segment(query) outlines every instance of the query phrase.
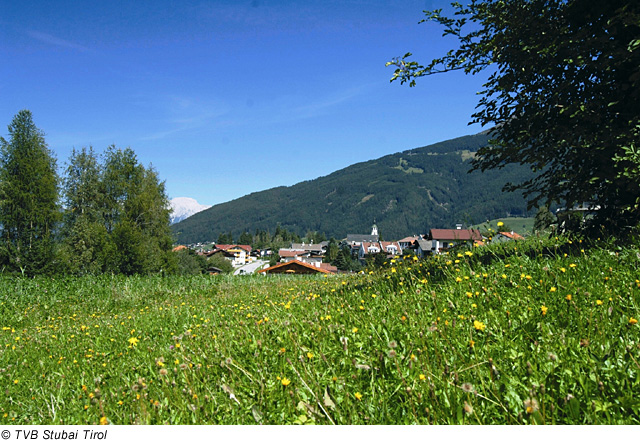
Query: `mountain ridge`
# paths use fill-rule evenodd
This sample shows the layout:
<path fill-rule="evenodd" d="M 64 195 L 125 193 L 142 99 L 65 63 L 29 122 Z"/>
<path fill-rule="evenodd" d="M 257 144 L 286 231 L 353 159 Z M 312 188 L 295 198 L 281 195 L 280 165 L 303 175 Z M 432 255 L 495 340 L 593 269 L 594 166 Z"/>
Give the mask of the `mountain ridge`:
<path fill-rule="evenodd" d="M 203 205 L 197 202 L 195 199 L 187 197 L 177 197 L 170 200 L 171 213 L 170 216 L 170 224 L 175 224 L 189 217 L 194 214 L 212 207 L 209 205 Z"/>
<path fill-rule="evenodd" d="M 521 194 L 501 192 L 502 187 L 508 182 L 518 182 L 533 176 L 529 168 L 518 165 L 509 165 L 499 170 L 468 173 L 471 159 L 479 149 L 488 143 L 488 135 L 485 131 L 478 134 L 460 137 L 423 147 L 409 149 L 375 159 L 357 163 L 324 176 L 300 182 L 291 186 L 282 186 L 255 192 L 231 201 L 213 206 L 173 226 L 174 234 L 180 243 L 215 240 L 220 233 L 232 232 L 234 237 L 245 231 L 252 233 L 257 230 L 273 231 L 277 225 L 302 235 L 309 231 L 323 232 L 329 237 L 343 238 L 349 233 L 368 232 L 375 218 L 382 235 L 386 240 L 424 232 L 430 227 L 449 227 L 457 223 L 471 224 L 510 214 L 527 215 L 526 203 Z"/>

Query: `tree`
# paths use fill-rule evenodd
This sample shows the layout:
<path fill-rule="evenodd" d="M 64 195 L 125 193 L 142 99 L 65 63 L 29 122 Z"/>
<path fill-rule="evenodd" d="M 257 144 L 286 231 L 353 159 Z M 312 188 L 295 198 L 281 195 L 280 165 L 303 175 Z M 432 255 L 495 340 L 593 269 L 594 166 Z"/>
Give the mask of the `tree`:
<path fill-rule="evenodd" d="M 240 236 L 238 240 L 238 243 L 244 245 L 252 245 L 253 243 L 253 237 L 249 232 L 245 231 Z"/>
<path fill-rule="evenodd" d="M 176 266 L 175 256 L 170 254 L 172 243 L 169 224 L 169 202 L 165 189 L 165 184 L 159 180 L 158 174 L 152 167 L 146 168 L 138 163 L 135 153 L 129 148 L 121 150 L 112 146 L 106 152 L 104 170 L 101 189 L 104 196 L 104 222 L 112 244 L 116 251 L 110 258 L 109 269 L 114 272 L 121 272 L 127 274 L 138 274 L 165 271 Z"/>
<path fill-rule="evenodd" d="M 529 165 L 537 174 L 532 179 L 506 185 L 505 190 L 521 189 L 529 200 L 529 208 L 558 201 L 569 207 L 585 202 L 599 209 L 593 221 L 612 229 L 638 224 L 640 220 L 640 99 L 640 3 L 628 0 L 597 1 L 592 0 L 478 0 L 467 6 L 453 4 L 455 18 L 443 17 L 440 10 L 426 12 L 426 21 L 434 21 L 444 27 L 444 34 L 458 38 L 459 47 L 424 66 L 410 60 L 410 53 L 387 64 L 397 66 L 393 79 L 414 87 L 416 78 L 449 71 L 461 70 L 470 75 L 488 68 L 494 70 L 485 84 L 476 112 L 472 115 L 472 122 L 491 126 L 492 143 L 478 152 L 472 167 L 483 171 L 513 163 Z"/>
<path fill-rule="evenodd" d="M 65 172 L 65 177 L 63 181 L 63 195 L 64 209 L 62 232 L 63 238 L 62 247 L 68 272 L 80 274 L 96 274 L 103 271 L 107 252 L 108 239 L 103 210 L 104 198 L 101 188 L 102 168 L 92 147 L 79 150 L 73 149 Z"/>
<path fill-rule="evenodd" d="M 56 161 L 45 142 L 44 133 L 35 126 L 30 110 L 22 110 L 14 118 L 8 128 L 10 137 L 9 142 L 0 136 L 0 190 L 1 260 L 3 265 L 14 271 L 19 270 L 29 275 L 51 271 L 55 264 L 54 231 L 60 216 L 58 204 L 58 177 L 56 173 Z"/>
<path fill-rule="evenodd" d="M 555 218 L 548 208 L 547 206 L 541 206 L 536 214 L 533 227 L 535 232 L 543 231 L 553 224 L 555 220 Z"/>

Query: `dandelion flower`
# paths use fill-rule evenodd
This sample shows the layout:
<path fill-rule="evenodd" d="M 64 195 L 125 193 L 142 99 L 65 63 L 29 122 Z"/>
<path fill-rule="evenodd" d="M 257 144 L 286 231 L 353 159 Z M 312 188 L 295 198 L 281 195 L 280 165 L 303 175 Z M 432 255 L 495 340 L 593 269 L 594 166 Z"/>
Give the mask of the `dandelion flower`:
<path fill-rule="evenodd" d="M 362 394 L 358 392 L 357 391 L 354 395 L 354 396 L 357 400 L 361 401 L 362 397 Z"/>
<path fill-rule="evenodd" d="M 352 330 L 352 334 L 353 332 L 354 334 L 358 332 L 358 328 L 356 327 L 355 326 Z"/>
<path fill-rule="evenodd" d="M 132 346 L 136 346 L 139 340 L 135 337 L 132 337 L 128 339 L 129 344 Z"/>
<path fill-rule="evenodd" d="M 426 377 L 424 374 L 420 374 L 419 377 L 420 380 L 423 381 L 427 378 Z"/>
<path fill-rule="evenodd" d="M 633 325 L 638 323 L 638 320 L 632 317 L 629 320 L 629 324 Z"/>
<path fill-rule="evenodd" d="M 541 306 L 541 311 L 543 316 L 547 314 L 548 309 L 545 305 Z"/>
<path fill-rule="evenodd" d="M 314 354 L 310 352 L 308 352 L 307 355 L 308 359 L 312 359 L 314 356 Z"/>
<path fill-rule="evenodd" d="M 485 324 L 479 321 L 475 320 L 474 321 L 474 328 L 479 331 L 484 331 L 485 327 L 486 328 Z"/>
<path fill-rule="evenodd" d="M 571 301 L 572 297 L 571 293 L 570 295 L 569 293 L 566 297 L 567 302 L 568 301 Z"/>
<path fill-rule="evenodd" d="M 286 377 L 281 380 L 282 385 L 286 387 L 287 386 L 292 382 L 287 378 Z"/>
<path fill-rule="evenodd" d="M 549 290 L 549 292 L 556 292 L 557 288 L 555 287 L 551 287 Z"/>
<path fill-rule="evenodd" d="M 596 300 L 596 304 L 598 305 L 602 305 L 603 304 L 602 300 Z"/>
<path fill-rule="evenodd" d="M 108 421 L 106 417 L 104 416 L 103 415 L 100 419 L 99 424 L 102 425 L 107 425 L 108 423 Z"/>
<path fill-rule="evenodd" d="M 497 226 L 500 227 L 504 226 L 504 223 L 500 221 L 498 223 L 497 221 Z"/>

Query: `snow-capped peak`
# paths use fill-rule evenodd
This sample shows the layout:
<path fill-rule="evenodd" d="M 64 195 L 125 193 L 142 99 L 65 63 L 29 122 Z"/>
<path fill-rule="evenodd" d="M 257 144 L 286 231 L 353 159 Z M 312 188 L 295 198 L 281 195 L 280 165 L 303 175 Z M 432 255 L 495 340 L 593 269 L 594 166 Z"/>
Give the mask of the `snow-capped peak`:
<path fill-rule="evenodd" d="M 212 206 L 199 204 L 195 199 L 187 197 L 178 197 L 170 200 L 172 212 L 170 216 L 170 220 L 171 224 L 177 223 L 200 211 L 210 208 Z"/>

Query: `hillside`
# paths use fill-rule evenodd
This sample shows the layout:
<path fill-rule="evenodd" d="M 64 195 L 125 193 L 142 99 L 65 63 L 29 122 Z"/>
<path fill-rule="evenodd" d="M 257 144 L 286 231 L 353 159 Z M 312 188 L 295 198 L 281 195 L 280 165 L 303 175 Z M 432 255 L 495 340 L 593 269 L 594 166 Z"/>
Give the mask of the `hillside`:
<path fill-rule="evenodd" d="M 473 154 L 489 140 L 485 133 L 462 137 L 352 165 L 329 175 L 287 187 L 279 187 L 251 194 L 198 213 L 173 226 L 176 240 L 181 243 L 215 240 L 220 233 L 232 232 L 236 236 L 245 231 L 254 232 L 257 228 L 273 232 L 277 224 L 288 230 L 304 235 L 309 230 L 323 232 L 329 237 L 343 238 L 348 233 L 368 233 L 375 218 L 383 238 L 392 239 L 423 232 L 432 227 L 449 227 L 456 223 L 471 224 L 509 215 L 526 216 L 526 204 L 520 194 L 501 192 L 505 183 L 520 180 L 531 173 L 527 168 L 514 164 L 497 171 L 468 173 Z"/>

